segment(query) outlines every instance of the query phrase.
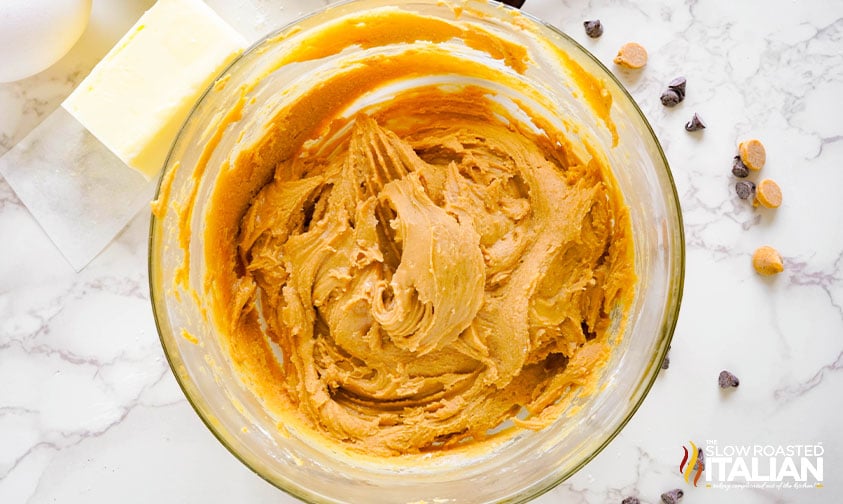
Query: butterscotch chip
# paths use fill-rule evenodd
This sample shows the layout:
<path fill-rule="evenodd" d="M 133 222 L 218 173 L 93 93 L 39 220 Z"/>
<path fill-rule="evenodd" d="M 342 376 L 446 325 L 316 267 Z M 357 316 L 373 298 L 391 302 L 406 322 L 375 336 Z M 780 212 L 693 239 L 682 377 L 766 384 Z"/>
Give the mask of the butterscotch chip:
<path fill-rule="evenodd" d="M 758 139 L 753 139 L 740 143 L 739 148 L 740 159 L 750 170 L 759 170 L 764 166 L 766 159 L 766 152 L 762 143 Z"/>
<path fill-rule="evenodd" d="M 757 202 L 762 206 L 769 208 L 778 208 L 782 202 L 782 194 L 781 189 L 777 183 L 770 179 L 765 179 L 757 184 L 755 194 Z"/>
<path fill-rule="evenodd" d="M 643 67 L 646 65 L 648 58 L 647 52 L 645 48 L 639 44 L 634 42 L 629 42 L 621 46 L 613 62 L 618 65 L 632 69 L 638 69 Z"/>
<path fill-rule="evenodd" d="M 752 263 L 754 268 L 759 274 L 767 276 L 781 273 L 784 269 L 782 258 L 778 251 L 772 247 L 768 246 L 762 246 L 755 251 L 752 258 Z"/>

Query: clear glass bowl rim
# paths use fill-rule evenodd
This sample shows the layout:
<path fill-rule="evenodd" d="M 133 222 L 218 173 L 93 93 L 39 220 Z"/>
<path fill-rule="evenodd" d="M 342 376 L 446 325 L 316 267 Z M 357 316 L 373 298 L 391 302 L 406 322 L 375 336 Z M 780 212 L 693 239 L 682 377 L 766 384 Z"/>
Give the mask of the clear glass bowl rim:
<path fill-rule="evenodd" d="M 665 196 L 671 197 L 676 213 L 670 216 L 675 218 L 675 249 L 670 251 L 674 255 L 673 270 L 667 272 L 669 279 L 669 298 L 665 312 L 665 322 L 661 329 L 661 351 L 653 356 L 652 362 L 661 363 L 666 355 L 677 324 L 684 288 L 685 264 L 686 256 L 683 218 L 678 194 L 673 176 L 663 149 L 650 123 L 631 94 L 615 75 L 593 54 L 574 39 L 553 25 L 535 16 L 501 3 L 502 8 L 517 11 L 530 21 L 550 31 L 563 39 L 596 65 L 620 90 L 645 127 L 656 147 L 662 168 L 670 190 Z M 308 502 L 319 502 L 314 497 L 303 489 L 286 487 L 261 472 L 231 445 L 220 431 L 201 410 L 176 368 L 178 355 L 173 355 L 169 350 L 161 323 L 161 315 L 155 305 L 161 289 L 155 282 L 156 255 L 154 254 L 156 229 L 159 219 L 151 212 L 148 239 L 148 278 L 152 310 L 160 342 L 169 366 L 184 396 L 203 423 L 219 442 L 240 462 L 265 481 L 296 498 Z M 530 485 L 520 494 L 506 502 L 521 503 L 530 501 L 549 491 L 575 474 L 599 454 L 624 428 L 639 409 L 656 380 L 660 366 L 656 366 L 656 371 L 649 375 L 639 397 L 628 411 L 626 416 L 595 450 L 570 469 L 542 485 Z M 306 14 L 261 37 L 223 69 L 217 77 L 223 76 L 263 44 L 300 23 L 336 7 L 354 3 L 359 0 L 341 0 Z M 186 126 L 214 86 L 212 82 L 193 105 L 171 146 L 158 179 L 154 200 L 160 198 L 162 184 L 172 166 L 170 162 L 174 149 Z M 491 4 L 497 4 L 496 0 L 487 0 Z"/>

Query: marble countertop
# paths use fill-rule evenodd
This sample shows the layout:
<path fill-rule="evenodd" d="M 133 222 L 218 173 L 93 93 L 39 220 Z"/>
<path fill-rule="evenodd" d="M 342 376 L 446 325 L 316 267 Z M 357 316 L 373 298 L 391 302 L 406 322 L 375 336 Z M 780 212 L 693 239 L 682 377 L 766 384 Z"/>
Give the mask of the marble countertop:
<path fill-rule="evenodd" d="M 643 72 L 617 72 L 651 122 L 672 166 L 686 225 L 687 257 L 684 299 L 670 354 L 671 368 L 662 372 L 639 411 L 618 437 L 580 472 L 535 502 L 540 503 L 619 503 L 628 495 L 654 504 L 667 489 L 683 488 L 683 503 L 843 503 L 843 434 L 838 417 L 843 410 L 843 123 L 843 2 L 828 0 L 637 0 L 527 0 L 523 9 L 567 31 L 609 67 L 620 44 L 634 39 L 646 47 L 651 59 Z M 146 285 L 148 211 L 141 211 L 104 252 L 79 274 L 69 266 L 7 184 L 0 178 L 0 491 L 2 503 L 185 502 L 296 502 L 246 469 L 217 442 L 185 400 L 165 360 L 155 328 Z M 45 72 L 17 83 L 0 84 L 0 154 L 4 153 L 51 112 L 152 2 L 148 0 L 95 0 L 91 22 L 82 39 L 65 58 Z M 688 485 L 678 470 L 683 450 L 691 441 L 708 449 L 747 446 L 765 448 L 798 445 L 822 446 L 822 488 L 750 488 Z M 785 201 L 778 210 L 755 209 L 735 196 L 730 168 L 738 140 L 755 137 L 765 142 L 768 160 L 762 175 L 779 181 Z M 238 20 L 261 32 L 323 2 L 242 0 L 273 9 L 273 18 Z M 785 272 L 772 279 L 756 275 L 749 262 L 754 248 L 773 244 L 784 256 Z M 659 93 L 678 74 L 688 77 L 687 100 L 672 109 L 661 106 Z M 721 369 L 729 369 L 742 379 L 738 389 L 722 392 L 716 382 Z M 601 18 L 606 31 L 599 40 L 585 37 L 583 19 Z M 682 127 L 695 111 L 702 116 L 709 128 L 691 135 Z M 208 1 L 235 16 L 237 2 Z"/>

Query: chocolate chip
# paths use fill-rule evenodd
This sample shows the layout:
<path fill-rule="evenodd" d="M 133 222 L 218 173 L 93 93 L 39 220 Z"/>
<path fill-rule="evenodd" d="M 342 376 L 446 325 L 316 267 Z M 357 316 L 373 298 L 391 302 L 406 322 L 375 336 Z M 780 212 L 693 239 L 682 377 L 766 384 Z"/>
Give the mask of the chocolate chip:
<path fill-rule="evenodd" d="M 690 121 L 685 124 L 685 130 L 691 132 L 701 130 L 706 128 L 706 126 L 698 114 L 694 113 Z"/>
<path fill-rule="evenodd" d="M 686 90 L 686 84 L 687 82 L 685 77 L 680 76 L 674 79 L 668 83 L 668 88 L 673 90 L 677 92 L 682 100 L 685 98 Z"/>
<path fill-rule="evenodd" d="M 685 78 L 680 76 L 670 81 L 667 88 L 662 93 L 660 98 L 663 105 L 669 107 L 673 107 L 684 100 L 686 92 L 686 84 L 687 82 Z"/>
<path fill-rule="evenodd" d="M 592 38 L 596 38 L 600 37 L 603 33 L 603 29 L 601 21 L 597 19 L 593 20 L 588 20 L 584 21 L 584 25 L 585 31 L 588 36 Z"/>
<path fill-rule="evenodd" d="M 671 350 L 671 346 L 669 346 L 661 365 L 661 369 L 664 370 L 668 369 L 670 365 L 670 360 L 669 353 Z"/>
<path fill-rule="evenodd" d="M 675 106 L 683 100 L 683 98 L 675 89 L 668 88 L 662 92 L 660 98 L 661 102 L 664 106 L 671 107 Z"/>
<path fill-rule="evenodd" d="M 749 174 L 749 169 L 742 161 L 739 156 L 735 156 L 733 162 L 732 171 L 733 175 L 739 178 L 746 178 Z"/>
<path fill-rule="evenodd" d="M 681 489 L 674 489 L 661 494 L 661 499 L 664 504 L 676 504 L 683 497 L 684 493 Z"/>
<path fill-rule="evenodd" d="M 761 170 L 765 164 L 766 158 L 766 150 L 762 142 L 757 139 L 751 139 L 747 141 L 740 142 L 739 147 L 739 154 L 743 163 L 751 170 Z"/>
<path fill-rule="evenodd" d="M 624 499 L 621 504 L 640 504 L 640 500 L 636 497 L 631 496 Z"/>
<path fill-rule="evenodd" d="M 516 8 L 520 8 L 524 5 L 525 1 L 526 0 L 498 0 L 505 4 Z"/>
<path fill-rule="evenodd" d="M 743 180 L 736 183 L 735 188 L 737 195 L 742 199 L 747 199 L 751 197 L 755 192 L 755 184 L 750 181 Z"/>
<path fill-rule="evenodd" d="M 739 379 L 733 374 L 728 371 L 724 370 L 720 374 L 718 378 L 719 387 L 724 389 L 728 388 L 737 387 L 739 386 Z"/>

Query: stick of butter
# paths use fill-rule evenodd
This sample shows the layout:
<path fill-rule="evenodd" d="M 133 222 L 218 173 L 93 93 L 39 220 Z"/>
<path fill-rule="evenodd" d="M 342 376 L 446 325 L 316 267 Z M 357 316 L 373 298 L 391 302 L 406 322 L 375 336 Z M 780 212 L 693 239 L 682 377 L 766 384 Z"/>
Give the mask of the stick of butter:
<path fill-rule="evenodd" d="M 65 101 L 62 106 L 126 164 L 151 179 L 160 171 L 179 129 L 197 100 L 214 79 L 247 45 L 246 40 L 200 0 L 158 0 L 118 42 Z"/>

